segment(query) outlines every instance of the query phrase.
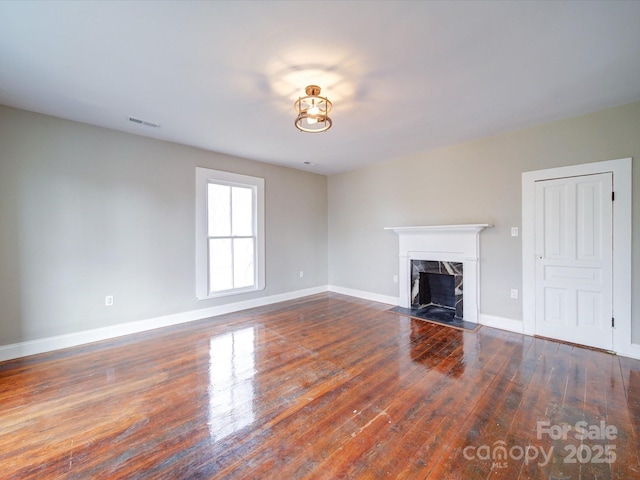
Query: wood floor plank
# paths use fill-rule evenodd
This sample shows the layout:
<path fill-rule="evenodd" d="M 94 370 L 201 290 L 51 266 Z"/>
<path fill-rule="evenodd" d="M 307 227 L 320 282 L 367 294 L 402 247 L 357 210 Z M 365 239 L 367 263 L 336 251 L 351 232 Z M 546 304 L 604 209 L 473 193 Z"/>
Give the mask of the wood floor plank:
<path fill-rule="evenodd" d="M 489 466 L 476 462 L 462 460 L 464 467 L 459 471 L 450 467 L 454 464 L 458 464 L 463 453 L 463 449 L 465 445 L 473 442 L 481 433 L 477 430 L 472 429 L 465 430 L 464 425 L 471 425 L 475 423 L 473 419 L 477 417 L 478 404 L 486 401 L 493 395 L 491 385 L 498 374 L 505 369 L 514 355 L 520 356 L 520 345 L 504 343 L 504 332 L 500 332 L 500 337 L 493 337 L 494 343 L 488 343 L 483 337 L 482 342 L 482 350 L 492 351 L 495 345 L 502 345 L 490 361 L 481 359 L 486 355 L 481 356 L 477 361 L 478 365 L 482 365 L 486 361 L 486 366 L 477 377 L 475 384 L 468 381 L 452 385 L 459 392 L 453 395 L 453 399 L 460 397 L 467 398 L 466 402 L 451 402 L 451 409 L 447 404 L 443 405 L 444 421 L 437 425 L 432 440 L 428 443 L 432 457 L 429 478 L 465 478 L 465 470 L 471 470 L 476 478 L 482 478 L 482 471 L 486 471 Z M 463 385 L 468 385 L 469 390 L 460 390 Z M 460 436 L 464 430 L 464 441 Z M 458 441 L 466 444 L 459 446 Z M 484 331 L 485 335 L 492 332 Z"/>
<path fill-rule="evenodd" d="M 503 444 L 509 448 L 507 433 L 512 423 L 514 415 L 520 405 L 525 391 L 535 370 L 535 356 L 532 348 L 533 338 L 514 335 L 512 340 L 514 347 L 511 351 L 511 356 L 504 365 L 503 371 L 490 382 L 486 394 L 479 397 L 472 411 L 452 440 L 448 448 L 446 456 L 438 464 L 432 473 L 433 478 L 443 477 L 447 472 L 454 471 L 458 473 L 460 478 L 469 478 L 483 474 L 487 478 L 493 469 L 493 478 L 512 478 L 512 472 L 506 475 L 501 473 L 509 464 L 509 458 L 484 460 L 483 448 L 487 446 L 494 450 L 497 445 Z"/>
<path fill-rule="evenodd" d="M 574 346 L 482 327 L 474 332 L 456 330 L 389 312 L 389 305 L 328 293 L 42 355 L 0 363 L 0 478 L 15 479 L 365 479 L 457 479 L 640 478 L 640 362 Z M 501 440 L 506 445 L 555 449 L 549 466 L 510 458 L 504 467 L 492 458 L 471 460 L 462 455 L 465 447 L 493 446 Z M 565 464 L 566 448 L 591 448 L 615 445 L 616 462 Z M 618 432 L 615 440 L 575 439 L 577 421 L 592 425 L 614 425 Z M 537 422 L 569 427 L 568 438 L 556 440 L 537 432 Z"/>
<path fill-rule="evenodd" d="M 640 478 L 640 443 L 638 433 L 640 426 L 640 373 L 637 361 L 623 357 L 608 358 L 604 353 L 600 360 L 605 367 L 598 382 L 601 387 L 606 398 L 606 421 L 607 425 L 615 426 L 617 431 L 616 438 L 605 443 L 615 446 L 617 459 L 611 464 L 612 478 L 618 479 L 629 478 Z"/>
<path fill-rule="evenodd" d="M 296 435 L 303 435 L 309 438 L 314 438 L 317 443 L 321 441 L 316 432 L 310 436 L 306 429 L 313 428 L 329 429 L 337 424 L 342 426 L 341 418 L 350 418 L 354 409 L 358 409 L 361 403 L 367 401 L 368 395 L 380 389 L 386 380 L 388 375 L 395 375 L 395 371 L 385 368 L 394 357 L 388 351 L 384 353 L 386 347 L 390 345 L 396 346 L 405 342 L 405 336 L 401 329 L 394 333 L 395 327 L 383 329 L 377 332 L 378 342 L 373 336 L 375 326 L 370 326 L 369 333 L 366 337 L 369 348 L 354 349 L 350 348 L 339 350 L 340 355 L 330 354 L 328 358 L 340 365 L 349 374 L 349 382 L 325 394 L 312 406 L 304 405 L 305 410 L 310 410 L 314 417 L 294 415 L 292 411 L 287 412 L 287 418 L 283 418 L 264 435 L 270 435 L 284 426 Z M 274 457 L 268 450 L 263 451 L 257 448 L 254 454 L 262 454 L 267 457 Z M 365 377 L 365 373 L 371 370 L 380 373 L 374 377 Z M 325 357 L 328 352 L 321 350 L 320 356 Z M 280 450 L 282 455 L 286 455 L 286 447 Z M 358 428 L 354 425 L 348 426 L 344 428 Z M 307 457 L 312 456 L 312 452 L 307 452 Z M 332 351 L 337 346 L 332 345 Z M 328 435 L 329 439 L 335 435 Z"/>

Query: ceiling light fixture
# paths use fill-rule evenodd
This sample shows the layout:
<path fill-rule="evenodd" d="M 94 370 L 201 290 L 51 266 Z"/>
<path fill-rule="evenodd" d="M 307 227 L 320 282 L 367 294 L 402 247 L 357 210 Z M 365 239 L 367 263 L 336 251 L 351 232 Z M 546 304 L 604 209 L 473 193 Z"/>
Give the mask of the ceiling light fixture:
<path fill-rule="evenodd" d="M 311 133 L 317 133 L 327 131 L 332 125 L 332 121 L 328 114 L 331 111 L 332 105 L 328 98 L 319 96 L 321 91 L 320 87 L 316 85 L 310 85 L 305 88 L 306 96 L 299 98 L 294 105 L 297 115 L 295 122 L 295 126 L 301 131 Z"/>

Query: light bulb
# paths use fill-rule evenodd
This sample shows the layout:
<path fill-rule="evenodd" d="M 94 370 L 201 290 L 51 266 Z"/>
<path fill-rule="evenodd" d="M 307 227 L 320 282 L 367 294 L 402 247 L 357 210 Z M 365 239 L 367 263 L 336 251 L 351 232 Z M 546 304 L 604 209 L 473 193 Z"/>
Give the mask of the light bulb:
<path fill-rule="evenodd" d="M 310 124 L 316 124 L 317 122 L 317 117 L 320 113 L 320 112 L 319 108 L 315 105 L 307 111 L 308 116 L 307 119 L 307 123 Z"/>

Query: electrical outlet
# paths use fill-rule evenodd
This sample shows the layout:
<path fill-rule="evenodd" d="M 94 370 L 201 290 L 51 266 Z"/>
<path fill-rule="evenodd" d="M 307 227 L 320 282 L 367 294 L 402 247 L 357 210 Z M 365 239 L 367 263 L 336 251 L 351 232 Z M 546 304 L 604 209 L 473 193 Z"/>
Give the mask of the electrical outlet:
<path fill-rule="evenodd" d="M 105 306 L 113 306 L 114 301 L 114 297 L 112 296 L 106 296 L 105 299 Z"/>
<path fill-rule="evenodd" d="M 398 283 L 398 275 L 393 275 L 393 283 Z"/>
<path fill-rule="evenodd" d="M 304 277 L 304 271 L 300 271 L 299 273 L 299 277 L 302 278 Z"/>
<path fill-rule="evenodd" d="M 518 289 L 511 289 L 511 298 L 514 299 L 518 299 Z"/>
<path fill-rule="evenodd" d="M 514 237 L 518 237 L 519 235 L 519 231 L 518 227 L 511 227 L 511 236 Z"/>

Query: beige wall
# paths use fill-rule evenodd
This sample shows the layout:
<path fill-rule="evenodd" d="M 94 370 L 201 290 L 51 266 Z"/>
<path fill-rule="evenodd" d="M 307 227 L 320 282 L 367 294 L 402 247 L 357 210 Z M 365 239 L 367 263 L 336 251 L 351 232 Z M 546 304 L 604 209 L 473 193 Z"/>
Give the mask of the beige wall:
<path fill-rule="evenodd" d="M 270 165 L 63 120 L 0 106 L 0 345 L 53 336 L 260 297 L 327 285 L 327 177 Z M 194 187 L 196 165 L 266 178 L 266 289 L 262 292 L 200 302 L 195 299 Z M 114 295 L 114 307 L 104 307 L 104 296 Z"/>
<path fill-rule="evenodd" d="M 329 177 L 329 280 L 331 285 L 398 297 L 398 285 L 392 282 L 393 275 L 398 273 L 398 239 L 395 233 L 382 230 L 389 226 L 489 223 L 496 226 L 481 233 L 481 313 L 512 319 L 522 320 L 522 301 L 510 299 L 510 288 L 522 289 L 521 238 L 510 237 L 510 228 L 521 224 L 521 173 L 527 171 L 629 157 L 634 157 L 634 206 L 639 205 L 640 189 L 640 102 L 580 117 L 457 145 Z M 634 341 L 640 343 L 640 295 L 635 295 L 632 304 Z M 633 246 L 640 246 L 640 208 L 633 208 Z M 633 285 L 640 286 L 640 256 L 636 247 L 633 256 Z"/>
<path fill-rule="evenodd" d="M 512 319 L 522 319 L 521 302 L 508 298 L 511 287 L 521 289 L 521 240 L 510 236 L 510 226 L 521 226 L 521 172 L 526 171 L 634 156 L 634 207 L 640 195 L 640 102 L 572 119 L 470 142 L 329 177 L 303 172 L 90 126 L 0 106 L 0 345 L 53 336 L 329 284 L 382 295 L 398 296 L 392 277 L 398 273 L 397 235 L 382 229 L 387 226 L 473 223 L 490 223 L 496 226 L 481 233 L 481 312 Z M 266 178 L 267 289 L 263 292 L 202 302 L 195 301 L 194 268 L 194 166 L 203 166 Z M 640 343 L 640 295 L 633 298 L 634 342 Z M 633 245 L 640 245 L 640 208 L 634 208 Z M 633 255 L 633 282 L 637 287 L 640 276 L 640 257 L 636 248 Z M 104 295 L 115 295 L 115 306 L 104 308 Z"/>

